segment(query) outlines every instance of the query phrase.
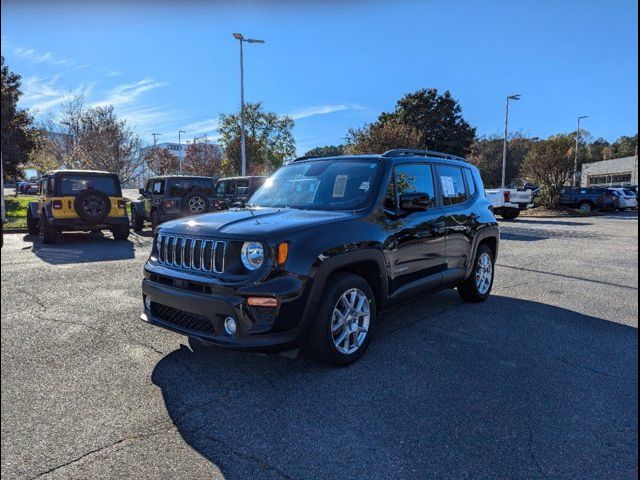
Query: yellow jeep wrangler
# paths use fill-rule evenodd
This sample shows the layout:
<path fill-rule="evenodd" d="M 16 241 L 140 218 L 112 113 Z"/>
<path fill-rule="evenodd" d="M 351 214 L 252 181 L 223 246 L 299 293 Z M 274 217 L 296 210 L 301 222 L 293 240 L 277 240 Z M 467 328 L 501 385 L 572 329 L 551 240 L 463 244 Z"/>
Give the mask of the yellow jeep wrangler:
<path fill-rule="evenodd" d="M 126 209 L 126 202 L 122 195 L 121 187 L 117 175 L 108 172 L 81 170 L 59 170 L 45 174 L 40 180 L 40 192 L 38 201 L 30 202 L 27 212 L 27 223 L 29 234 L 38 235 L 43 243 L 54 243 L 60 240 L 62 231 L 89 231 L 110 230 L 116 240 L 126 240 L 129 234 L 129 221 Z"/>

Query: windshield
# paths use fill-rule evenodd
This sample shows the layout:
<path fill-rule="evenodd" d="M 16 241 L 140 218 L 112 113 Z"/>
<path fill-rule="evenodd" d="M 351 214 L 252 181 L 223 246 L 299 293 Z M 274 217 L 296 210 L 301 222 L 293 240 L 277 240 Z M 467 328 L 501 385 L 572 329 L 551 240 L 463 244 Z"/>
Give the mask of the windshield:
<path fill-rule="evenodd" d="M 60 178 L 60 195 L 65 196 L 74 196 L 79 192 L 88 188 L 92 188 L 101 192 L 108 196 L 120 196 L 120 189 L 116 180 L 113 176 L 107 176 L 89 175 L 85 176 L 81 175 L 70 175 Z"/>
<path fill-rule="evenodd" d="M 363 208 L 368 202 L 373 190 L 380 169 L 377 162 L 354 159 L 352 160 L 339 160 L 317 161 L 291 164 L 280 169 L 272 176 L 266 180 L 264 184 L 251 198 L 249 203 L 251 206 L 323 210 L 353 210 Z"/>

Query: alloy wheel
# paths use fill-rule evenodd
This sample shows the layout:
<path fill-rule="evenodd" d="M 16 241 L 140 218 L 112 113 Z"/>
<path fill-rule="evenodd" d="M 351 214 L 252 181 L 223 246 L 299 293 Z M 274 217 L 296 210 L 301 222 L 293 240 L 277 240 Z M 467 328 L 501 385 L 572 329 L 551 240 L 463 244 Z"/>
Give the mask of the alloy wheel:
<path fill-rule="evenodd" d="M 371 315 L 370 310 L 369 300 L 365 293 L 358 288 L 352 288 L 343 293 L 334 307 L 331 320 L 331 334 L 334 345 L 339 352 L 346 355 L 352 354 L 360 348 L 364 343 L 368 332 Z"/>

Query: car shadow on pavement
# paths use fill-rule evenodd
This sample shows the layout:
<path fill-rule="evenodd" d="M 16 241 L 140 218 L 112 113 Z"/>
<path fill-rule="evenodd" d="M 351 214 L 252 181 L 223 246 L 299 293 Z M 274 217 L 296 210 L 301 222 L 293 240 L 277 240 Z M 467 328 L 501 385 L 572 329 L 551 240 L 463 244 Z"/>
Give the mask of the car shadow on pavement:
<path fill-rule="evenodd" d="M 554 238 L 585 239 L 602 239 L 606 234 L 578 230 L 539 228 L 511 226 L 500 226 L 500 238 L 504 240 L 523 241 L 536 241 Z"/>
<path fill-rule="evenodd" d="M 539 219 L 535 219 L 533 218 L 519 218 L 512 223 L 519 223 L 539 225 L 548 225 L 569 226 L 573 227 L 584 226 L 590 226 L 594 224 L 592 223 L 576 221 L 560 220 Z"/>
<path fill-rule="evenodd" d="M 381 316 L 376 334 L 366 355 L 357 363 L 341 370 L 320 366 L 308 360 L 230 352 L 192 342 L 160 359 L 151 377 L 161 391 L 171 419 L 186 443 L 219 468 L 226 479 L 257 478 L 506 478 L 637 478 L 638 416 L 638 346 L 636 329 L 545 304 L 497 296 L 478 306 L 461 303 L 454 291 L 446 291 L 404 306 Z"/>
<path fill-rule="evenodd" d="M 86 262 L 95 262 L 131 259 L 135 257 L 135 247 L 141 242 L 132 234 L 128 240 L 117 241 L 101 232 L 91 233 L 63 233 L 61 241 L 54 244 L 42 244 L 37 236 L 28 235 L 23 238 L 28 242 L 33 242 L 32 249 L 36 256 L 47 263 L 55 265 Z"/>

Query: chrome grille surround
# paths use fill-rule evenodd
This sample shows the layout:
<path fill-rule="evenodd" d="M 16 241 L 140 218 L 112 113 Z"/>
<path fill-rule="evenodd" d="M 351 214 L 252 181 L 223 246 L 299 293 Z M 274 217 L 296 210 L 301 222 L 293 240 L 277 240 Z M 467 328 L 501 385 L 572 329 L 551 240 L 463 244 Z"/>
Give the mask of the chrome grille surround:
<path fill-rule="evenodd" d="M 156 241 L 157 260 L 160 265 L 192 271 L 220 274 L 224 272 L 224 260 L 226 248 L 226 241 L 220 240 L 204 239 L 195 237 L 162 233 L 157 236 Z"/>

